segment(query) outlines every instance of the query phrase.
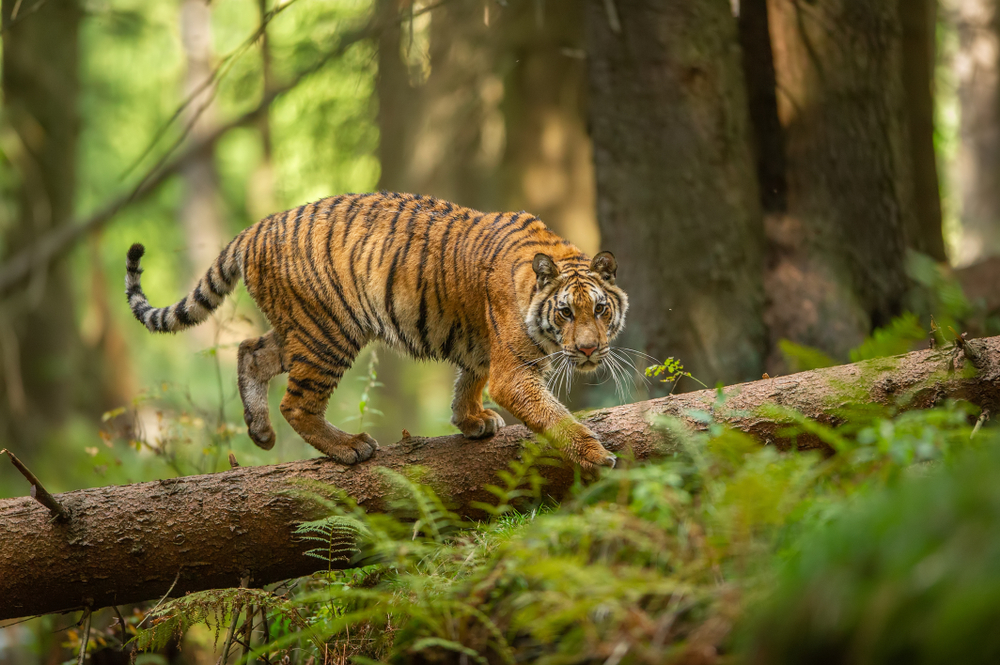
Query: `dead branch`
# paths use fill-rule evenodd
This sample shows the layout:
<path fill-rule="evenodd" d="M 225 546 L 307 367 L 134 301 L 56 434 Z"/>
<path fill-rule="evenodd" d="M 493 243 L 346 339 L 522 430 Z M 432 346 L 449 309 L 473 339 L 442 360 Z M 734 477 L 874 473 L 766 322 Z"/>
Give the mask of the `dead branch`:
<path fill-rule="evenodd" d="M 498 483 L 496 474 L 519 456 L 528 430 L 512 425 L 490 440 L 470 441 L 459 435 L 433 438 L 410 437 L 381 449 L 370 461 L 347 468 L 323 458 L 272 466 L 235 468 L 221 473 L 70 492 L 55 497 L 72 515 L 70 522 L 52 522 L 47 511 L 27 497 L 0 501 L 0 619 L 133 602 L 161 597 L 176 582 L 174 593 L 235 586 L 249 573 L 256 586 L 310 573 L 327 563 L 303 555 L 306 546 L 292 537 L 296 524 L 317 517 L 306 503 L 287 495 L 297 480 L 314 480 L 338 486 L 371 512 L 385 510 L 392 491 L 381 469 L 401 470 L 418 464 L 427 469 L 427 480 L 452 501 L 460 515 L 477 517 L 473 502 L 496 500 L 483 487 Z M 770 404 L 793 408 L 818 421 L 834 423 L 837 408 L 852 402 L 903 404 L 908 408 L 925 408 L 949 399 L 965 399 L 996 414 L 1000 404 L 1000 337 L 962 342 L 974 348 L 976 366 L 953 344 L 900 356 L 761 380 L 723 388 L 721 401 L 715 389 L 683 394 L 591 412 L 584 417 L 610 449 L 618 452 L 624 463 L 638 463 L 673 451 L 675 445 L 650 424 L 658 416 L 674 416 L 693 429 L 705 427 L 703 414 L 781 447 L 781 424 L 760 409 Z M 574 468 L 566 464 L 540 469 L 547 482 L 545 491 L 555 499 L 562 497 L 574 480 Z M 801 435 L 796 442 L 799 447 L 821 447 L 818 441 Z M 353 544 L 345 540 L 337 549 L 349 552 Z"/>

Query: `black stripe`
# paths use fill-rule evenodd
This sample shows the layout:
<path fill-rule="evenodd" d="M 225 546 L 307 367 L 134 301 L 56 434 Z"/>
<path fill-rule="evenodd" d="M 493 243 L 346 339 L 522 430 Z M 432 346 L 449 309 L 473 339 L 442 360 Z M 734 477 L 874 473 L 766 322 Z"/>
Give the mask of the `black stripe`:
<path fill-rule="evenodd" d="M 398 338 L 402 341 L 412 355 L 419 358 L 421 354 L 419 350 L 412 344 L 405 334 L 396 316 L 393 298 L 393 290 L 395 279 L 395 275 L 399 258 L 399 251 L 397 250 L 393 257 L 388 273 L 384 297 L 385 301 L 385 307 L 392 325 Z"/>
<path fill-rule="evenodd" d="M 179 323 L 184 326 L 190 326 L 197 322 L 189 316 L 187 310 L 188 296 L 185 296 L 175 307 L 175 315 Z"/>
<path fill-rule="evenodd" d="M 501 232 L 513 225 L 514 226 L 524 213 L 518 213 L 509 218 L 502 219 L 501 223 L 493 224 L 485 238 L 477 244 L 483 256 L 490 251 L 494 245 L 493 243 Z M 528 216 L 529 223 L 533 218 Z"/>
<path fill-rule="evenodd" d="M 313 290 L 311 283 L 302 275 L 299 281 L 313 291 L 313 299 L 306 299 L 292 286 L 293 280 L 289 279 L 289 287 L 286 292 L 297 301 L 300 308 L 327 340 L 331 346 L 337 350 L 344 358 L 352 359 L 360 346 L 344 333 L 342 325 L 335 313 L 327 307 L 320 297 Z M 313 310 L 312 303 L 318 304 L 322 311 L 333 324 L 337 326 L 337 330 L 347 343 L 354 345 L 354 351 L 345 349 L 333 333 L 319 319 Z M 296 269 L 297 261 L 286 261 L 285 266 L 286 270 Z"/>
<path fill-rule="evenodd" d="M 213 312 L 215 308 L 202 292 L 199 284 L 193 291 L 191 295 L 193 296 L 194 300 L 209 312 Z"/>
<path fill-rule="evenodd" d="M 424 349 L 425 355 L 432 355 L 432 348 L 430 343 L 429 334 L 427 326 L 427 305 L 425 292 L 422 288 L 420 295 L 420 302 L 417 326 L 418 335 Z"/>
<path fill-rule="evenodd" d="M 380 248 L 379 263 L 383 262 L 387 245 L 395 240 L 394 236 L 397 223 L 402 212 L 406 205 L 409 201 L 405 199 L 400 202 L 394 215 L 390 223 L 390 227 L 385 240 Z M 367 266 L 370 274 L 371 268 L 371 264 L 373 252 L 369 257 Z M 412 211 L 411 216 L 412 219 Z"/>
<path fill-rule="evenodd" d="M 489 259 L 491 263 L 496 260 L 501 253 L 505 248 L 504 244 L 511 235 L 525 231 L 536 221 L 539 221 L 535 218 L 529 218 L 526 223 L 522 223 L 520 227 L 509 231 L 496 243 L 494 252 L 492 254 Z"/>
<path fill-rule="evenodd" d="M 441 349 L 441 352 L 443 359 L 450 359 L 451 357 L 453 346 L 456 336 L 461 334 L 462 328 L 461 324 L 457 321 L 452 323 L 447 337 Z"/>

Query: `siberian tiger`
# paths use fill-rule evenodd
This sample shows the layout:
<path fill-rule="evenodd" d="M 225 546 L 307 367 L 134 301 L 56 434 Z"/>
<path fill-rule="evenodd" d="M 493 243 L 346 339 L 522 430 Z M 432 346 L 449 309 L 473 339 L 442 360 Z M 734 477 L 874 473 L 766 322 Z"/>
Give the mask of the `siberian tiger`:
<path fill-rule="evenodd" d="M 617 265 L 613 254 L 603 251 L 591 259 L 526 212 L 485 214 L 430 197 L 382 192 L 331 197 L 262 219 L 233 239 L 189 294 L 170 307 L 152 308 L 140 286 L 142 244 L 134 244 L 127 253 L 126 295 L 134 316 L 152 332 L 176 332 L 205 321 L 241 279 L 273 328 L 261 337 L 244 341 L 238 351 L 238 383 L 250 439 L 265 450 L 276 442 L 267 407 L 267 383 L 278 374 L 289 373 L 287 389 L 280 406 L 281 413 L 304 440 L 339 463 L 352 464 L 371 458 L 379 444 L 366 433 L 351 435 L 327 423 L 324 415 L 329 398 L 363 346 L 376 338 L 416 358 L 449 360 L 460 367 L 452 407 L 452 422 L 468 438 L 492 437 L 505 422 L 495 411 L 483 407 L 482 392 L 488 382 L 492 398 L 537 433 L 547 432 L 563 444 L 565 453 L 583 467 L 614 466 L 616 457 L 546 389 L 545 376 L 559 360 L 587 373 L 596 369 L 610 352 L 609 342 L 621 331 L 628 305 L 626 294 L 615 284 Z"/>

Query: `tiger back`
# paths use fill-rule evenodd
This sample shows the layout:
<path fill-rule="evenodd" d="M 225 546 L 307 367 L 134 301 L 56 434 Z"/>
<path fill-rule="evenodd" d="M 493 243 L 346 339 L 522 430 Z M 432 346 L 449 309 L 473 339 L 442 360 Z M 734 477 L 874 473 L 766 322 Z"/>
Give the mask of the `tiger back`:
<path fill-rule="evenodd" d="M 273 328 L 263 336 L 242 342 L 238 356 L 238 380 L 249 436 L 258 446 L 269 450 L 276 442 L 267 406 L 267 383 L 286 371 L 289 377 L 280 412 L 303 439 L 335 460 L 349 465 L 370 458 L 379 445 L 366 433 L 349 434 L 328 423 L 324 417 L 328 399 L 363 347 L 376 339 L 418 359 L 447 360 L 459 367 L 451 421 L 470 439 L 491 436 L 505 423 L 495 411 L 483 407 L 481 394 L 488 382 L 492 398 L 537 433 L 548 432 L 561 442 L 570 458 L 584 466 L 613 465 L 615 458 L 545 387 L 546 374 L 566 364 L 581 372 L 595 371 L 610 353 L 610 341 L 623 329 L 628 297 L 615 283 L 617 264 L 611 253 L 603 252 L 591 259 L 527 212 L 483 213 L 430 197 L 382 192 L 331 197 L 265 218 L 233 238 L 192 291 L 171 307 L 152 308 L 141 288 L 143 245 L 133 244 L 127 256 L 126 293 L 133 313 L 151 332 L 175 332 L 204 322 L 241 280 Z"/>

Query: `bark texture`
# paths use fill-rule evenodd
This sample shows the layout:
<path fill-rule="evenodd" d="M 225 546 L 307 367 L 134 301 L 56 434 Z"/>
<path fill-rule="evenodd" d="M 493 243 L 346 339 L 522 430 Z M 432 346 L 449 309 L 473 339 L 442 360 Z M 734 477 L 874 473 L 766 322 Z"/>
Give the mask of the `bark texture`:
<path fill-rule="evenodd" d="M 677 356 L 698 379 L 710 384 L 742 380 L 761 375 L 764 351 L 762 265 L 763 230 L 736 24 L 727 0 L 667 0 L 656 3 L 617 3 L 587 0 L 590 120 L 596 167 L 598 220 L 604 248 L 620 256 L 619 282 L 629 295 L 631 328 L 640 332 L 639 346 L 656 357 Z"/>
<path fill-rule="evenodd" d="M 0 501 L 0 619 L 160 598 L 176 580 L 172 595 L 207 588 L 235 586 L 247 574 L 257 585 L 311 573 L 327 564 L 301 555 L 304 548 L 291 535 L 296 522 L 316 517 L 306 504 L 286 494 L 299 481 L 314 480 L 333 484 L 355 497 L 366 510 L 383 511 L 393 491 L 379 470 L 421 465 L 428 470 L 427 479 L 452 501 L 462 515 L 477 517 L 471 501 L 492 501 L 483 487 L 520 454 L 528 429 L 520 426 L 505 428 L 492 440 L 470 441 L 459 435 L 429 439 L 414 437 L 380 449 L 370 461 L 348 468 L 322 458 L 266 467 L 243 467 L 221 473 L 70 492 L 54 496 L 71 513 L 68 522 L 53 522 L 45 508 L 28 497 Z M 675 445 L 650 425 L 651 418 L 662 415 L 676 416 L 693 429 L 705 426 L 687 415 L 694 409 L 781 447 L 780 424 L 763 414 L 760 407 L 771 404 L 794 408 L 819 421 L 835 422 L 831 411 L 849 402 L 896 404 L 904 397 L 909 408 L 924 408 L 948 399 L 965 399 L 995 413 L 1000 403 L 1000 336 L 970 342 L 976 365 L 954 348 L 921 352 L 727 387 L 722 407 L 713 389 L 591 412 L 585 419 L 611 450 L 636 463 L 671 452 Z M 543 467 L 547 493 L 558 500 L 569 489 L 575 475 L 571 466 Z M 799 447 L 821 447 L 818 441 L 799 436 Z M 338 544 L 348 551 L 352 544 L 347 538 Z"/>
<path fill-rule="evenodd" d="M 908 231 L 913 225 L 913 190 L 902 78 L 902 37 L 897 0 L 768 0 L 778 91 L 778 111 L 784 129 L 788 183 L 788 214 L 768 224 L 774 254 L 767 276 L 768 309 L 766 317 L 773 349 L 782 338 L 821 349 L 834 357 L 844 358 L 873 328 L 886 324 L 899 312 L 908 285 L 904 262 Z"/>

